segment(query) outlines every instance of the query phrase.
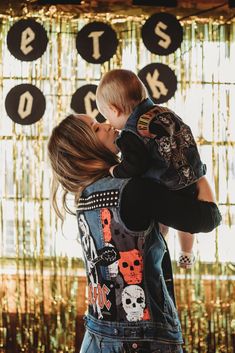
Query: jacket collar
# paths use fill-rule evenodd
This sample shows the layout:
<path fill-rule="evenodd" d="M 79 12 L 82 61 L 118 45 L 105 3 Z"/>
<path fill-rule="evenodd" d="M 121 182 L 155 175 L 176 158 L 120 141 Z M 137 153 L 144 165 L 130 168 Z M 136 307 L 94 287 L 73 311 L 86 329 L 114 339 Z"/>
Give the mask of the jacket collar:
<path fill-rule="evenodd" d="M 151 109 L 155 104 L 153 102 L 150 98 L 147 98 L 137 105 L 132 113 L 129 117 L 128 120 L 132 120 L 132 118 L 136 118 L 137 114 L 139 116 L 145 113 Z"/>

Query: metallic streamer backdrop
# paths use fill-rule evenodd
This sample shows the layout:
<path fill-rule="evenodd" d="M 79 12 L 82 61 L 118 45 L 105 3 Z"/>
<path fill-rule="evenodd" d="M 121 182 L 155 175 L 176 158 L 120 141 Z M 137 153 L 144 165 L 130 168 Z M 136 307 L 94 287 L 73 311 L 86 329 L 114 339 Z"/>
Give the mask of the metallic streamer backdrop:
<path fill-rule="evenodd" d="M 175 71 L 178 81 L 177 93 L 166 105 L 174 110 L 191 126 L 200 146 L 200 152 L 208 167 L 208 177 L 214 187 L 223 217 L 223 225 L 209 235 L 198 234 L 196 248 L 198 260 L 194 268 L 186 273 L 174 265 L 177 299 L 185 340 L 185 351 L 189 353 L 198 352 L 234 352 L 235 336 L 235 304 L 233 300 L 235 292 L 234 277 L 235 273 L 234 236 L 235 195 L 234 191 L 235 169 L 235 131 L 234 127 L 235 105 L 235 72 L 234 68 L 235 54 L 235 24 L 211 19 L 196 19 L 183 21 L 184 39 L 180 49 L 168 56 L 160 57 L 147 51 L 141 39 L 140 27 L 147 19 L 143 16 L 127 16 L 115 14 L 85 14 L 77 18 L 67 14 L 63 15 L 52 9 L 47 12 L 25 14 L 38 20 L 46 29 L 49 40 L 48 48 L 41 58 L 33 62 L 20 62 L 9 53 L 6 43 L 7 31 L 17 19 L 7 15 L 0 18 L 0 173 L 0 220 L 1 282 L 0 329 L 0 348 L 13 351 L 13 346 L 20 352 L 75 352 L 76 318 L 78 313 L 77 300 L 79 289 L 77 278 L 81 267 L 78 259 L 82 254 L 77 240 L 76 220 L 70 228 L 71 218 L 62 233 L 50 203 L 50 175 L 46 147 L 48 137 L 53 127 L 69 113 L 72 94 L 81 86 L 88 83 L 97 84 L 103 72 L 116 67 L 128 68 L 136 72 L 149 63 L 160 62 L 167 64 Z M 101 65 L 87 64 L 76 52 L 75 40 L 77 31 L 86 23 L 93 20 L 103 20 L 111 24 L 117 33 L 120 43 L 115 56 L 109 61 Z M 6 95 L 11 88 L 20 83 L 33 83 L 43 92 L 46 98 L 46 111 L 42 119 L 34 125 L 24 126 L 14 124 L 6 114 L 4 103 Z M 173 230 L 169 237 L 169 244 L 173 259 L 178 246 Z M 11 313 L 16 314 L 16 331 L 12 332 Z"/>

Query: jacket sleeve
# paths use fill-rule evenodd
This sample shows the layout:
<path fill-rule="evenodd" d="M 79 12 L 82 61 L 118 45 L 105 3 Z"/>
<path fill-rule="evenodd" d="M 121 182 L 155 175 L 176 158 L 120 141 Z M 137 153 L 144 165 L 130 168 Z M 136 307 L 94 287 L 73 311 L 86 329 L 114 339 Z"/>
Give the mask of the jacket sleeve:
<path fill-rule="evenodd" d="M 130 132 L 123 132 L 117 143 L 120 150 L 122 154 L 122 160 L 118 165 L 114 167 L 113 172 L 113 176 L 119 178 L 128 178 L 134 176 L 140 176 L 149 168 L 151 160 L 146 147 L 143 141 L 134 134 Z"/>
<path fill-rule="evenodd" d="M 215 203 L 196 200 L 179 194 L 166 188 L 158 183 L 146 178 L 134 178 L 128 182 L 123 191 L 121 202 L 121 217 L 128 228 L 134 230 L 141 230 L 146 229 L 153 220 L 179 230 L 191 233 L 205 232 L 210 232 L 220 224 L 222 218 L 219 209 Z"/>

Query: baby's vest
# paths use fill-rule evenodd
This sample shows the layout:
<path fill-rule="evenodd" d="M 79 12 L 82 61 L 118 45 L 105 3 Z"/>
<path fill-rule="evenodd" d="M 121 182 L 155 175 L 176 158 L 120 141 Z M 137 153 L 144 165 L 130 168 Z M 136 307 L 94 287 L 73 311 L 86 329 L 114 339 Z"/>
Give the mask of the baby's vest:
<path fill-rule="evenodd" d="M 202 163 L 198 151 L 197 146 L 190 127 L 183 122 L 176 114 L 168 109 L 153 104 L 151 100 L 148 99 L 138 106 L 128 120 L 123 131 L 130 131 L 140 138 L 145 144 L 148 152 L 151 157 L 152 161 L 150 168 L 143 176 L 150 177 L 162 184 L 173 190 L 182 189 L 196 182 L 201 177 L 206 174 L 206 165 Z"/>

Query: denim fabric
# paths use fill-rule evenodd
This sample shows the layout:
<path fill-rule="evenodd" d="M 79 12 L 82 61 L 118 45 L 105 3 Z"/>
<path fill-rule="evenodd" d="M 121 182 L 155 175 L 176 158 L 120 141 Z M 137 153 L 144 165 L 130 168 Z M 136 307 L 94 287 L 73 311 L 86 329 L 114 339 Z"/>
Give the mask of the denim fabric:
<path fill-rule="evenodd" d="M 177 344 L 168 344 L 151 341 L 142 341 L 140 342 L 133 340 L 129 342 L 123 342 L 119 340 L 98 336 L 87 331 L 86 331 L 81 348 L 80 353 L 141 353 L 183 353 L 182 346 Z"/>
<path fill-rule="evenodd" d="M 170 342 L 177 342 L 180 336 L 178 319 L 176 313 L 175 320 L 175 327 L 169 325 L 161 322 L 154 317 L 155 321 L 151 320 L 143 320 L 136 322 L 131 322 L 127 321 L 123 322 L 118 322 L 116 321 L 112 322 L 105 320 L 100 320 L 93 317 L 93 316 L 89 314 L 84 317 L 85 323 L 86 328 L 91 332 L 98 335 L 107 337 L 115 339 L 119 339 L 123 341 L 129 341 L 134 337 L 137 341 L 141 341 L 145 339 L 154 340 L 157 338 Z M 171 331 L 169 334 L 169 330 Z"/>
<path fill-rule="evenodd" d="M 151 166 L 143 176 L 151 178 L 173 190 L 179 190 L 193 184 L 201 177 L 206 174 L 206 165 L 202 163 L 193 135 L 189 126 L 184 123 L 180 117 L 170 110 L 161 111 L 161 107 L 155 105 L 149 98 L 139 104 L 129 118 L 125 126 L 117 140 L 117 145 L 119 145 L 119 141 L 122 137 L 122 134 L 126 131 L 132 132 L 145 143 L 148 152 L 152 159 Z"/>
<path fill-rule="evenodd" d="M 124 187 L 129 179 L 118 179 L 107 177 L 96 182 L 85 189 L 81 196 L 77 211 L 77 217 L 87 276 L 88 286 L 88 313 L 85 320 L 86 329 L 95 335 L 120 341 L 127 342 L 133 337 L 139 342 L 143 340 L 161 341 L 178 344 L 183 343 L 181 328 L 175 304 L 171 263 L 167 246 L 159 231 L 158 224 L 152 223 L 149 228 L 139 232 L 129 230 L 122 221 L 120 215 L 120 201 Z"/>

